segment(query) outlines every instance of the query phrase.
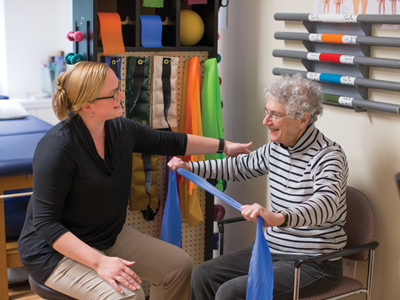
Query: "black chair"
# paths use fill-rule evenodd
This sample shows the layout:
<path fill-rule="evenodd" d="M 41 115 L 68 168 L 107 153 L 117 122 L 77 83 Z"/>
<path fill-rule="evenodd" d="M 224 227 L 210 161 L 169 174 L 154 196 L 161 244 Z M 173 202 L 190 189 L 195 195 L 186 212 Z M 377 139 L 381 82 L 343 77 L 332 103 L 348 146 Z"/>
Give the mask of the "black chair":
<path fill-rule="evenodd" d="M 344 249 L 336 252 L 298 260 L 295 264 L 295 270 L 294 291 L 293 300 L 306 300 L 339 299 L 357 294 L 366 294 L 366 299 L 371 300 L 371 293 L 374 257 L 375 249 L 379 246 L 379 242 L 373 241 L 374 227 L 374 219 L 372 207 L 368 199 L 363 193 L 356 189 L 348 186 L 346 190 L 347 208 L 347 220 L 344 229 L 347 235 L 347 243 Z M 304 264 L 331 259 L 341 257 L 356 261 L 368 261 L 367 281 L 365 289 L 362 283 L 355 279 L 344 276 L 339 286 L 334 289 L 315 296 L 304 298 L 299 297 L 299 286 L 301 265 Z M 220 254 L 223 255 L 224 225 L 226 224 L 246 220 L 242 217 L 218 221 L 218 226 L 220 234 Z"/>
<path fill-rule="evenodd" d="M 29 275 L 29 281 L 31 288 L 31 290 L 39 296 L 44 299 L 51 300 L 76 300 L 76 299 L 60 293 L 46 286 L 39 283 Z"/>

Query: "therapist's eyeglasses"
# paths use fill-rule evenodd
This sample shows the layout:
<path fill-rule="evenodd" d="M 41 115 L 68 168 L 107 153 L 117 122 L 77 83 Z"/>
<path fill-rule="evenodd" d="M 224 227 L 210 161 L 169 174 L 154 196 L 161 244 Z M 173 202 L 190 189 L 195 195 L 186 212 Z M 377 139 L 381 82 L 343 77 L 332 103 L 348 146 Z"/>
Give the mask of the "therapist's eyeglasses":
<path fill-rule="evenodd" d="M 97 98 L 92 101 L 98 100 L 101 100 L 113 98 L 115 100 L 117 100 L 118 96 L 118 93 L 120 89 L 120 84 L 118 84 L 118 88 L 114 94 L 114 95 L 106 97 Z"/>
<path fill-rule="evenodd" d="M 268 116 L 269 115 L 271 121 L 274 122 L 279 118 L 287 116 L 292 115 L 292 114 L 279 115 L 274 112 L 269 113 L 267 109 L 268 108 L 264 108 L 264 118 Z"/>

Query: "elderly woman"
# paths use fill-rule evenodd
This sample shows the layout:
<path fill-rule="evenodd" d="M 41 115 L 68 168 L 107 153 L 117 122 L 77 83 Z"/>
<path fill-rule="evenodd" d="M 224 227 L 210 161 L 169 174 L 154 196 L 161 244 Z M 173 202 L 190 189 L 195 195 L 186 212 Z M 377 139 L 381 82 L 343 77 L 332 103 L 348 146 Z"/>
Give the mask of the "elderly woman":
<path fill-rule="evenodd" d="M 322 93 L 318 83 L 296 76 L 281 76 L 265 90 L 267 99 L 263 124 L 269 128 L 270 142 L 249 154 L 240 155 L 236 158 L 229 158 L 207 162 L 183 162 L 176 158 L 169 163 L 173 170 L 182 167 L 203 177 L 239 181 L 255 178 L 262 175 L 269 175 L 271 211 L 256 203 L 242 206 L 242 215 L 248 220 L 256 221 L 258 215 L 264 219 L 265 233 L 272 254 L 274 277 L 274 300 L 293 299 L 294 263 L 298 258 L 332 252 L 345 246 L 347 237 L 343 229 L 346 218 L 346 185 L 348 170 L 345 153 L 340 146 L 323 135 L 313 124 L 322 113 Z M 195 269 L 192 279 L 191 299 L 245 299 L 249 266 L 253 245 L 203 263 Z M 342 259 L 334 261 L 319 262 L 302 266 L 300 292 L 301 297 L 310 296 L 314 293 L 333 288 L 340 282 L 342 275 Z"/>

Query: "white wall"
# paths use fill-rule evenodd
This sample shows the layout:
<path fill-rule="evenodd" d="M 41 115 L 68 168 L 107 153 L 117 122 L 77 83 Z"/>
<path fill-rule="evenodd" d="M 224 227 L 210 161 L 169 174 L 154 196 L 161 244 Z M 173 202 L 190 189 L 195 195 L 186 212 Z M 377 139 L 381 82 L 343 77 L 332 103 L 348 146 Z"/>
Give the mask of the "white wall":
<path fill-rule="evenodd" d="M 267 131 L 262 125 L 262 109 L 265 104 L 263 90 L 275 77 L 272 73 L 273 67 L 281 67 L 305 70 L 298 60 L 274 58 L 272 54 L 273 49 L 285 49 L 306 51 L 300 41 L 283 41 L 274 39 L 274 31 L 306 31 L 300 22 L 289 22 L 275 21 L 273 15 L 277 12 L 294 12 L 313 13 L 314 0 L 287 0 L 283 1 L 269 0 L 238 1 L 232 0 L 228 8 L 228 29 L 220 29 L 219 52 L 222 58 L 219 68 L 222 80 L 221 92 L 224 105 L 223 111 L 225 134 L 228 140 L 246 142 L 251 140 L 255 143 L 253 149 L 269 141 Z M 324 113 L 316 125 L 326 136 L 342 145 L 348 157 L 350 169 L 348 184 L 359 189 L 368 196 L 373 205 L 376 221 L 375 239 L 381 243 L 376 253 L 373 293 L 374 299 L 399 299 L 400 291 L 400 238 L 398 233 L 400 226 L 400 201 L 394 178 L 395 173 L 400 172 L 400 119 L 398 115 L 374 111 L 366 113 L 356 113 L 351 110 L 324 106 Z M 228 183 L 227 193 L 242 203 L 250 203 L 256 201 L 262 204 L 268 204 L 267 177 L 239 184 Z M 234 230 L 226 231 L 228 251 L 252 242 L 254 238 L 248 232 L 255 232 L 239 224 Z M 372 68 L 370 78 L 394 81 L 400 81 L 400 70 Z M 399 93 L 370 89 L 369 99 L 400 104 Z M 382 47 L 372 47 L 372 56 L 400 59 L 400 52 L 398 48 Z M 381 30 L 373 29 L 373 35 L 381 36 L 400 37 L 400 30 Z M 357 278 L 364 280 L 360 272 L 366 269 L 365 263 L 357 263 Z M 236 212 L 228 211 L 227 216 L 238 216 Z M 365 296 L 354 296 L 350 299 L 365 299 Z"/>
<path fill-rule="evenodd" d="M 29 0 L 1 0 L 0 16 L 4 8 L 5 36 L 5 47 L 6 59 L 3 65 L 4 55 L 1 57 L 2 52 L 0 48 L 0 62 L 1 66 L 0 79 L 2 83 L 0 86 L 0 94 L 5 94 L 11 97 L 25 97 L 28 92 L 41 92 L 41 82 L 39 65 L 47 63 L 48 56 L 55 56 L 59 50 L 66 52 L 72 52 L 72 43 L 67 40 L 66 35 L 68 31 L 72 30 L 72 0 L 37 0 L 33 1 Z M 0 27 L 0 39 L 1 37 L 1 25 Z"/>

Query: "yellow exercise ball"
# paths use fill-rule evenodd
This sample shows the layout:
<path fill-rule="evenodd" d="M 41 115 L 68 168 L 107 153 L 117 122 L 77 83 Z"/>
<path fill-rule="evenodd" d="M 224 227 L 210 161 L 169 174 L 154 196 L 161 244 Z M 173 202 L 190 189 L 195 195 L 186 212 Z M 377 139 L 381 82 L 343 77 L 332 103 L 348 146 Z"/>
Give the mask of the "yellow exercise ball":
<path fill-rule="evenodd" d="M 180 42 L 181 46 L 192 46 L 196 44 L 200 41 L 204 34 L 204 23 L 200 15 L 195 12 L 191 10 L 181 10 L 180 15 Z"/>

